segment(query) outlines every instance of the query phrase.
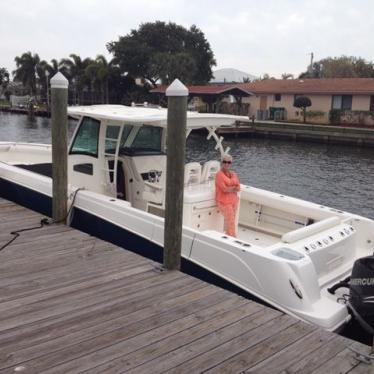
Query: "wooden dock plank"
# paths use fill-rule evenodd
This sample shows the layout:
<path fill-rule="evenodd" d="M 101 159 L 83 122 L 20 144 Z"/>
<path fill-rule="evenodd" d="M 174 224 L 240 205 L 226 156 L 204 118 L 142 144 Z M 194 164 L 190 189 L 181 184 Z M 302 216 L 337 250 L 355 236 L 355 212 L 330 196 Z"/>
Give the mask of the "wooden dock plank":
<path fill-rule="evenodd" d="M 254 328 L 254 326 L 263 323 L 265 319 L 275 318 L 275 315 L 270 315 L 270 313 L 265 316 L 263 308 L 253 308 L 252 304 L 249 309 L 245 307 L 248 311 L 245 316 L 238 319 L 227 319 L 228 315 L 231 318 L 232 314 L 218 314 L 216 318 L 213 314 L 211 319 L 202 323 L 183 330 L 154 342 L 155 343 L 146 344 L 139 349 L 106 362 L 94 368 L 88 370 L 93 373 L 104 372 L 111 373 L 121 371 L 121 367 L 132 373 L 130 369 L 135 368 L 135 370 L 140 367 L 142 372 L 146 372 L 150 370 L 154 373 L 159 372 L 157 365 L 157 358 L 161 357 L 161 361 L 167 360 L 173 367 L 178 359 L 177 355 L 179 351 L 183 351 L 185 355 L 182 359 L 186 360 L 192 353 L 191 347 L 199 351 L 202 349 L 209 349 L 209 343 L 206 337 L 214 337 L 214 343 L 210 342 L 211 345 L 225 338 L 229 338 L 230 334 L 236 335 L 240 331 Z M 172 360 L 168 361 L 171 354 Z M 224 311 L 221 308 L 220 312 Z M 223 325 L 224 320 L 226 321 Z"/>
<path fill-rule="evenodd" d="M 40 292 L 7 301 L 3 301 L 0 305 L 0 313 L 9 310 L 12 314 L 12 309 L 16 310 L 20 308 L 24 309 L 32 304 L 32 307 L 42 308 L 46 305 L 51 305 L 54 299 L 58 298 L 57 302 L 61 302 L 62 295 L 66 295 L 76 297 L 91 295 L 94 293 L 114 289 L 121 285 L 120 281 L 123 281 L 126 285 L 136 282 L 141 281 L 146 278 L 150 278 L 150 272 L 154 273 L 154 267 L 148 263 L 138 263 L 131 266 L 123 266 L 123 271 L 109 274 L 111 275 L 102 276 L 98 276 L 85 281 L 84 280 L 67 286 L 63 285 L 61 287 L 46 291 L 40 290 Z"/>
<path fill-rule="evenodd" d="M 109 264 L 105 267 L 98 266 L 98 268 L 87 270 L 82 272 L 82 269 L 78 267 L 74 267 L 75 271 L 81 275 L 76 278 L 72 278 L 71 268 L 64 266 L 61 270 L 66 270 L 65 273 L 54 274 L 44 270 L 39 273 L 33 273 L 20 279 L 20 277 L 15 280 L 17 282 L 7 283 L 0 287 L 0 291 L 3 295 L 0 299 L 0 301 L 7 302 L 19 298 L 21 298 L 51 290 L 69 286 L 78 283 L 83 283 L 99 277 L 100 276 L 109 276 L 114 273 L 119 271 L 117 266 L 122 265 L 122 270 L 142 265 L 144 263 L 138 263 L 130 261 L 121 262 L 117 261 L 116 263 Z"/>
<path fill-rule="evenodd" d="M 113 340 L 113 334 L 100 336 L 98 339 L 88 341 L 79 345 L 80 353 L 77 360 L 69 361 L 62 365 L 60 365 L 53 370 L 54 373 L 59 373 L 74 372 L 84 370 L 90 370 L 94 367 L 128 353 L 139 350 L 148 345 L 165 339 L 185 330 L 189 336 L 211 333 L 223 326 L 229 325 L 239 320 L 249 313 L 252 314 L 256 308 L 254 304 L 247 301 L 238 299 L 234 302 L 231 302 L 227 311 L 222 309 L 220 305 L 214 305 L 213 310 L 209 309 L 202 310 L 160 326 L 155 325 L 150 329 L 144 332 L 142 330 L 138 331 L 132 336 L 126 339 L 126 334 L 117 335 Z M 60 358 L 66 360 L 66 351 L 59 351 L 57 357 L 53 357 L 53 363 Z M 76 351 L 76 347 L 69 347 L 68 350 Z M 100 347 L 99 351 L 96 347 Z"/>
<path fill-rule="evenodd" d="M 270 357 L 251 367 L 246 372 L 253 373 L 260 372 L 265 374 L 270 373 L 278 373 L 283 370 L 287 370 L 288 367 L 302 359 L 309 354 L 309 352 L 326 344 L 332 337 L 331 333 L 318 328 L 317 330 L 297 340 L 283 349 L 276 352 Z"/>
<path fill-rule="evenodd" d="M 347 344 L 344 338 L 337 335 L 333 335 L 330 340 L 328 340 L 322 345 L 299 360 L 295 363 L 289 366 L 284 370 L 280 373 L 285 374 L 303 373 L 307 374 L 310 373 L 338 354 L 340 352 L 346 348 Z"/>
<path fill-rule="evenodd" d="M 355 356 L 350 350 L 346 348 L 340 352 L 330 360 L 324 363 L 325 364 L 320 366 L 315 370 L 311 372 L 314 374 L 332 374 L 341 373 L 343 374 L 348 373 L 354 368 L 359 366 L 365 368 L 368 366 L 363 363 L 360 363 Z M 357 343 L 352 343 L 356 348 L 364 353 L 368 354 L 370 351 L 370 347 Z M 373 369 L 373 367 L 370 368 Z"/>
<path fill-rule="evenodd" d="M 231 342 L 235 339 L 241 336 L 252 336 L 256 334 L 260 331 L 265 331 L 268 329 L 273 329 L 275 325 L 279 323 L 279 328 L 283 328 L 287 325 L 295 323 L 294 321 L 284 315 L 280 315 L 271 310 L 263 310 L 248 316 L 239 321 L 216 330 L 213 334 L 207 334 L 191 342 L 187 341 L 179 341 L 175 344 L 166 345 L 163 349 L 168 348 L 168 352 L 164 355 L 160 355 L 151 361 L 147 361 L 142 365 L 136 367 L 128 372 L 135 373 L 142 373 L 150 370 L 154 373 L 159 373 L 168 371 L 182 373 L 189 372 L 204 371 L 206 363 L 204 360 L 212 361 L 217 360 L 221 361 L 223 358 L 216 354 L 216 350 L 222 345 L 231 350 Z M 148 355 L 142 359 L 147 360 L 153 356 Z M 132 359 L 128 362 L 133 364 Z M 204 356 L 202 360 L 199 359 Z"/>
<path fill-rule="evenodd" d="M 364 365 L 359 365 L 355 367 L 348 372 L 348 374 L 373 374 L 373 367 L 369 364 L 362 364 Z"/>
<path fill-rule="evenodd" d="M 145 331 L 158 325 L 169 323 L 183 316 L 209 307 L 213 310 L 212 305 L 218 305 L 217 308 L 224 308 L 226 304 L 232 304 L 234 300 L 223 293 L 217 296 L 214 288 L 208 286 L 188 294 L 184 302 L 180 297 L 178 304 L 175 304 L 167 311 L 157 308 L 145 308 L 129 314 L 120 316 L 85 328 L 81 326 L 72 333 L 63 329 L 57 330 L 55 328 L 49 338 L 38 344 L 34 340 L 26 345 L 22 341 L 22 348 L 14 344 L 11 348 L 7 345 L 5 349 L 9 358 L 5 365 L 8 366 L 22 360 L 28 360 L 39 357 L 41 354 L 45 355 L 70 345 L 74 345 L 92 339 L 98 339 L 101 335 L 113 332 L 118 333 L 119 329 L 125 330 L 128 336 L 139 334 L 141 331 Z"/>
<path fill-rule="evenodd" d="M 228 304 L 233 302 L 232 298 L 228 300 L 223 300 L 223 294 L 217 295 L 215 291 L 206 287 L 204 289 L 200 289 L 198 293 L 195 291 L 195 300 L 176 306 L 167 311 L 144 309 L 139 311 L 136 315 L 133 313 L 113 319 L 107 321 L 98 325 L 94 325 L 85 329 L 79 329 L 70 334 L 62 334 L 58 337 L 37 345 L 33 344 L 28 347 L 15 353 L 11 357 L 13 363 L 17 362 L 17 358 L 24 359 L 30 359 L 39 357 L 43 351 L 43 356 L 70 345 L 76 345 L 104 334 L 114 332 L 120 329 L 126 332 L 130 336 L 136 335 L 143 331 L 144 332 L 157 326 L 172 322 L 184 315 L 195 313 L 208 307 L 216 302 L 219 308 L 227 308 Z"/>
<path fill-rule="evenodd" d="M 193 302 L 202 295 L 208 296 L 207 292 L 217 291 L 211 287 L 198 284 L 188 284 L 187 286 L 181 287 L 165 293 L 167 299 L 156 303 L 160 299 L 160 295 L 156 293 L 153 298 L 146 300 L 142 298 L 138 300 L 124 300 L 104 305 L 98 304 L 87 308 L 81 309 L 69 314 L 65 314 L 53 319 L 46 319 L 37 324 L 30 324 L 17 328 L 17 334 L 14 333 L 15 330 L 10 330 L 9 333 L 5 333 L 1 340 L 0 348 L 6 347 L 16 350 L 39 344 L 59 337 L 101 324 L 105 324 L 108 321 L 124 317 L 133 323 L 151 316 L 154 314 L 160 314 L 166 310 L 181 306 L 189 302 Z"/>
<path fill-rule="evenodd" d="M 152 293 L 162 293 L 165 289 L 165 293 L 169 289 L 187 284 L 191 281 L 184 277 L 179 273 L 168 273 L 161 277 L 153 277 L 142 282 L 140 286 L 141 291 L 138 291 L 137 286 L 131 284 L 122 288 L 100 294 L 99 292 L 93 297 L 91 294 L 84 297 L 75 297 L 67 295 L 50 303 L 44 303 L 47 304 L 44 308 L 38 302 L 38 305 L 23 308 L 19 311 L 6 311 L 0 315 L 0 330 L 9 329 L 15 327 L 20 323 L 31 323 L 36 321 L 66 313 L 70 313 L 75 310 L 87 307 L 99 303 L 103 303 L 110 302 L 114 300 L 118 300 L 125 297 L 128 301 L 133 297 L 141 297 L 146 298 Z"/>
<path fill-rule="evenodd" d="M 143 265 L 147 263 L 144 259 L 130 260 L 124 260 L 120 261 L 106 263 L 105 267 L 98 261 L 90 261 L 91 268 L 75 266 L 75 263 L 63 263 L 62 266 L 48 268 L 42 267 L 39 273 L 36 270 L 27 274 L 28 273 L 17 274 L 16 278 L 12 277 L 4 282 L 2 288 L 4 292 L 1 300 L 5 302 L 6 299 L 16 296 L 17 291 L 20 299 L 24 292 L 26 295 L 32 285 L 27 286 L 27 282 L 32 282 L 40 288 L 40 292 L 42 292 L 44 287 L 49 288 L 53 286 L 54 288 L 63 287 L 68 283 L 72 283 L 73 281 L 77 281 L 72 271 L 80 275 L 78 280 L 82 281 L 86 278 L 91 278 L 95 275 L 100 276 L 104 270 L 109 269 L 113 271 L 121 269 Z M 85 270 L 89 270 L 86 274 Z"/>
<path fill-rule="evenodd" d="M 228 373 L 235 372 L 243 372 L 249 365 L 272 355 L 283 347 L 287 345 L 308 333 L 315 328 L 296 321 L 292 319 L 288 320 L 281 316 L 259 328 L 239 336 L 228 342 L 216 348 L 211 352 L 207 352 L 199 356 L 187 364 L 184 364 L 183 368 L 177 367 L 169 372 L 173 373 L 180 372 L 187 372 L 187 368 L 192 364 L 192 369 L 200 368 L 205 371 L 213 373 L 216 372 Z"/>
<path fill-rule="evenodd" d="M 259 373 L 364 373 L 365 368 L 346 347 L 351 341 L 298 321 L 284 314 L 179 272 L 160 272 L 160 266 L 154 262 L 61 224 L 52 224 L 42 228 L 24 232 L 0 253 L 0 373 L 12 373 L 16 370 L 27 373 L 76 373 L 85 371 L 89 373 L 115 373 L 127 371 L 131 373 L 162 372 L 185 373 L 208 371 L 214 373 L 254 372 Z M 38 225 L 42 216 L 0 198 L 0 246 L 12 238 L 11 231 Z"/>

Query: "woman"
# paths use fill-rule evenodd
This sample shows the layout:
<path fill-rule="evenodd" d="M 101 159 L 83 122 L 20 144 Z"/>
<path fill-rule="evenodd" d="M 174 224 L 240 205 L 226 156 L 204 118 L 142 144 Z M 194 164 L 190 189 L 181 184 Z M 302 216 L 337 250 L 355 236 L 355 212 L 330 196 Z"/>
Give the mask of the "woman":
<path fill-rule="evenodd" d="M 235 221 L 238 204 L 238 196 L 237 194 L 240 190 L 240 183 L 238 177 L 235 172 L 231 171 L 230 169 L 232 162 L 232 156 L 226 154 L 222 156 L 221 166 L 221 170 L 217 172 L 215 181 L 216 189 L 216 202 L 219 209 L 224 218 L 224 229 L 226 234 L 231 236 L 236 237 L 236 228 Z"/>

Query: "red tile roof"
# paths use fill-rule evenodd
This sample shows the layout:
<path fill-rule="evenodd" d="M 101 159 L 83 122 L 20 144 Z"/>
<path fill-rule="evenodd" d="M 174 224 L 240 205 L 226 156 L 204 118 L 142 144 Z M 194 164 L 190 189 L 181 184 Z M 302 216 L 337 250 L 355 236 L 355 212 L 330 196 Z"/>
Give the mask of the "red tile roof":
<path fill-rule="evenodd" d="M 335 78 L 331 79 L 303 79 L 285 80 L 273 79 L 239 84 L 239 86 L 257 94 L 272 94 L 276 93 L 303 94 L 374 94 L 374 78 Z"/>
<path fill-rule="evenodd" d="M 236 89 L 240 89 L 247 93 L 262 94 L 272 94 L 276 93 L 291 94 L 361 94 L 374 95 L 374 78 L 335 78 L 331 79 L 298 79 L 290 80 L 272 79 L 247 83 L 216 85 L 194 86 L 188 86 L 190 94 L 221 94 Z M 153 93 L 164 93 L 167 87 L 161 86 L 150 91 Z"/>
<path fill-rule="evenodd" d="M 187 86 L 190 94 L 209 95 L 216 95 L 224 93 L 229 93 L 234 90 L 239 90 L 243 92 L 243 93 L 247 95 L 252 94 L 245 87 L 237 84 L 225 84 L 223 85 L 209 85 L 191 86 Z M 160 86 L 150 91 L 152 93 L 165 93 L 167 86 Z"/>

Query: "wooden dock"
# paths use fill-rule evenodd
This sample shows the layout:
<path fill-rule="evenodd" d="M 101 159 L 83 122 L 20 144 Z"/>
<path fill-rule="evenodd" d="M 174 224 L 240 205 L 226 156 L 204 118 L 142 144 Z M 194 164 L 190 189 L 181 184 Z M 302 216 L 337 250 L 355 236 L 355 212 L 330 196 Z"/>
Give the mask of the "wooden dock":
<path fill-rule="evenodd" d="M 369 353 L 369 347 L 299 321 L 287 315 L 177 271 L 163 272 L 157 263 L 63 225 L 54 224 L 30 231 L 22 232 L 18 238 L 0 253 L 0 373 L 143 373 L 245 373 L 347 373 L 354 374 L 370 372 L 371 366 L 359 362 L 347 347 L 352 345 L 363 352 Z M 42 217 L 38 214 L 0 198 L 0 247 L 10 239 L 12 231 L 38 225 Z"/>

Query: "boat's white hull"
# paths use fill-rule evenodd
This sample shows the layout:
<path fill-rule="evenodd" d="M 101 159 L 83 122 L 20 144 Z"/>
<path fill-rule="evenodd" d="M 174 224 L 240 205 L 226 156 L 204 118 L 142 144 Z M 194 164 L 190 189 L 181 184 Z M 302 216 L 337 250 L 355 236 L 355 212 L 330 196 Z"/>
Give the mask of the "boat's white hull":
<path fill-rule="evenodd" d="M 304 214 L 318 218 L 318 224 L 308 226 L 281 236 L 271 245 L 265 248 L 254 244 L 248 244 L 245 240 L 228 237 L 215 230 L 199 230 L 187 226 L 183 226 L 182 257 L 198 265 L 283 311 L 305 321 L 316 324 L 329 330 L 337 330 L 351 318 L 345 305 L 338 303 L 335 296 L 328 294 L 328 287 L 350 274 L 354 261 L 358 258 L 371 254 L 374 240 L 374 224 L 371 220 L 311 203 L 242 185 L 241 204 L 247 204 L 250 213 L 250 204 L 265 205 L 277 211 L 284 211 L 288 216 Z M 137 250 L 137 246 L 142 246 L 146 255 L 154 257 L 152 251 L 161 251 L 163 246 L 164 222 L 162 218 L 132 207 L 128 202 L 86 190 L 78 192 L 75 201 L 75 210 L 73 223 L 78 227 L 111 240 L 116 236 L 118 243 L 128 249 Z M 52 190 L 51 179 L 0 161 L 0 183 L 2 196 L 10 198 L 30 207 L 46 213 L 50 212 Z M 244 221 L 250 226 L 250 217 L 243 208 L 240 219 Z M 321 248 L 311 249 L 310 244 L 322 242 Z M 334 241 L 324 242 L 327 237 L 333 237 Z M 69 186 L 71 194 L 77 189 L 73 186 Z M 39 204 L 50 204 L 43 207 Z M 328 267 L 325 261 L 330 261 Z M 34 199 L 38 194 L 39 200 Z"/>

